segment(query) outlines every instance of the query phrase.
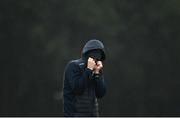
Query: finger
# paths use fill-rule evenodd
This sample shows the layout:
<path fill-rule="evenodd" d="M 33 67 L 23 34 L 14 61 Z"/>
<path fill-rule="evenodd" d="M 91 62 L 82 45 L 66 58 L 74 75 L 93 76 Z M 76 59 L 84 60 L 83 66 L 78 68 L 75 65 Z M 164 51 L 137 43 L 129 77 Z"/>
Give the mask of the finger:
<path fill-rule="evenodd" d="M 101 61 L 97 61 L 97 65 L 102 65 L 102 62 Z"/>
<path fill-rule="evenodd" d="M 93 58 L 89 57 L 88 61 L 92 61 L 95 62 Z"/>
<path fill-rule="evenodd" d="M 89 58 L 88 61 L 88 63 L 90 63 L 94 65 L 96 64 L 93 58 Z"/>
<path fill-rule="evenodd" d="M 99 62 L 99 63 L 98 67 L 101 68 L 103 68 L 103 66 L 102 62 Z"/>
<path fill-rule="evenodd" d="M 102 64 L 102 61 L 97 61 L 98 64 Z"/>

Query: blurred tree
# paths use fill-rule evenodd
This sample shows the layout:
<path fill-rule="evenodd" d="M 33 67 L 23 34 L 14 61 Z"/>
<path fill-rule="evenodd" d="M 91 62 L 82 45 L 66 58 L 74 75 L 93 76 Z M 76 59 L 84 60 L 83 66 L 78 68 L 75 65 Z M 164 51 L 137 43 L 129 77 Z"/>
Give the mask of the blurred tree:
<path fill-rule="evenodd" d="M 179 50 L 180 40 L 179 28 L 180 26 L 180 0 L 153 0 L 149 1 L 141 0 L 115 0 L 111 1 L 107 0 L 100 1 L 94 0 L 69 0 L 65 1 L 53 0 L 40 0 L 36 1 L 20 0 L 16 1 L 12 0 L 2 0 L 0 3 L 0 39 L 1 55 L 0 96 L 0 116 L 62 116 L 62 99 L 61 95 L 64 67 L 69 60 L 79 58 L 81 54 L 79 53 L 86 41 L 93 37 L 101 40 L 106 44 L 107 58 L 104 69 L 108 88 L 108 92 L 105 98 L 100 101 L 100 112 L 101 116 L 180 116 L 179 88 L 180 82 L 179 80 L 180 76 L 179 72 L 180 68 L 180 48 Z"/>

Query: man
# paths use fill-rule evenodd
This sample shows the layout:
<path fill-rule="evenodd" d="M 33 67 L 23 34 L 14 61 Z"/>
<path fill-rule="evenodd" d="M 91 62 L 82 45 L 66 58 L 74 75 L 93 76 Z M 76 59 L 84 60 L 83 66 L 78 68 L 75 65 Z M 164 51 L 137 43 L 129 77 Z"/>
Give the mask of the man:
<path fill-rule="evenodd" d="M 105 59 L 104 45 L 101 41 L 94 39 L 89 41 L 88 41 L 83 48 L 82 52 L 82 56 L 80 59 L 71 61 L 68 63 L 65 69 L 64 75 L 63 94 L 64 115 L 65 116 L 98 116 L 98 107 L 97 98 L 101 98 L 105 95 L 106 91 L 106 89 L 102 68 L 103 68 L 103 64 L 102 63 Z"/>

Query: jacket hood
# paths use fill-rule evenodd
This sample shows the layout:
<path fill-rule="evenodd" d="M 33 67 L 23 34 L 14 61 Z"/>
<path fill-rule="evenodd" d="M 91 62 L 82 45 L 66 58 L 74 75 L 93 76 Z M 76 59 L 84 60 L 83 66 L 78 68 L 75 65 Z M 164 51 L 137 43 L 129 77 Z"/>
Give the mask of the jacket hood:
<path fill-rule="evenodd" d="M 88 52 L 96 49 L 100 49 L 101 50 L 103 55 L 102 56 L 102 61 L 104 61 L 106 57 L 105 53 L 105 49 L 103 43 L 101 41 L 94 39 L 90 40 L 85 44 L 85 46 L 83 48 L 82 52 L 82 56 L 85 57 Z"/>

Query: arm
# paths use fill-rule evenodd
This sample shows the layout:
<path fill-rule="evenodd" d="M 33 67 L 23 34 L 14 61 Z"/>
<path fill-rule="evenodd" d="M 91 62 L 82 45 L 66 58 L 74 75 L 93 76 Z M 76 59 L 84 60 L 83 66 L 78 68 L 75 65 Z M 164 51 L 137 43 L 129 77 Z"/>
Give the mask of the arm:
<path fill-rule="evenodd" d="M 101 98 L 105 95 L 106 91 L 106 89 L 103 73 L 102 71 L 103 65 L 101 61 L 99 61 L 98 60 L 97 65 L 95 65 L 93 77 L 95 81 L 95 90 L 96 96 L 97 98 Z"/>
<path fill-rule="evenodd" d="M 78 94 L 82 94 L 84 90 L 87 86 L 87 80 L 92 73 L 92 70 L 91 70 L 87 68 L 85 70 L 83 73 L 81 73 L 79 68 L 78 65 L 74 64 L 76 63 L 70 62 L 67 66 L 65 70 L 65 78 L 73 92 L 73 93 Z"/>
<path fill-rule="evenodd" d="M 106 87 L 103 74 L 101 74 L 97 76 L 93 76 L 95 77 L 95 93 L 97 98 L 101 98 L 105 95 L 106 91 Z"/>

